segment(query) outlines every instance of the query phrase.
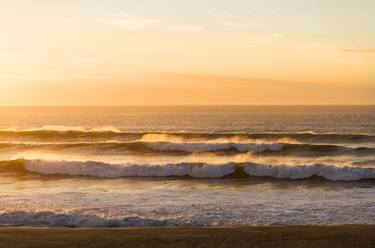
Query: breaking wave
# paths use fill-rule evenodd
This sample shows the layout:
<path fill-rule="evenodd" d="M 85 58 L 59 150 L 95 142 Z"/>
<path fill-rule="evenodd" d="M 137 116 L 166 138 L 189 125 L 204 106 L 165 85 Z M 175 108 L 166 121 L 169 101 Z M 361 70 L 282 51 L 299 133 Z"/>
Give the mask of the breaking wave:
<path fill-rule="evenodd" d="M 375 155 L 375 148 L 363 147 L 352 148 L 350 147 L 334 145 L 325 145 L 303 144 L 275 143 L 252 144 L 240 143 L 182 143 L 160 142 L 153 142 L 145 144 L 154 150 L 165 151 L 199 152 L 231 151 L 244 152 L 265 153 L 276 154 L 274 153 L 289 154 L 295 154 L 309 156 L 332 155 Z"/>
<path fill-rule="evenodd" d="M 57 150 L 74 149 L 78 152 L 91 151 L 96 153 L 107 152 L 119 153 L 123 152 L 130 153 L 181 153 L 218 152 L 250 152 L 267 155 L 296 155 L 303 156 L 346 155 L 358 155 L 362 156 L 371 155 L 375 155 L 375 148 L 371 147 L 349 147 L 338 145 L 304 144 L 277 143 L 184 143 L 162 142 L 145 142 L 141 141 L 129 142 L 122 142 L 110 141 L 108 142 L 71 142 L 49 143 L 0 143 L 0 149 L 11 149 L 19 151 L 38 149 L 53 151 Z"/>
<path fill-rule="evenodd" d="M 282 149 L 283 145 L 282 143 L 260 144 L 247 144 L 225 143 L 181 143 L 159 142 L 154 142 L 152 143 L 147 143 L 148 147 L 150 147 L 155 150 L 166 151 L 172 151 L 195 152 L 208 152 L 230 150 L 235 150 L 241 152 L 246 152 L 251 151 L 256 152 L 273 151 L 277 151 Z"/>
<path fill-rule="evenodd" d="M 0 212 L 0 226 L 26 226 L 49 227 L 130 227 L 163 226 L 183 225 L 185 223 L 181 220 L 175 220 L 171 219 L 169 220 L 145 218 L 137 216 L 132 216 L 120 218 L 104 218 L 94 215 L 78 213 L 58 213 L 47 211 L 34 212 L 20 211 L 15 211 L 11 212 Z"/>
<path fill-rule="evenodd" d="M 87 177 L 109 178 L 132 177 L 180 177 L 203 178 L 222 178 L 227 176 L 236 177 L 252 176 L 259 177 L 267 177 L 281 179 L 291 179 L 295 180 L 316 177 L 321 177 L 331 181 L 356 181 L 364 179 L 375 179 L 375 169 L 373 168 L 350 166 L 341 167 L 325 164 L 296 165 L 278 164 L 238 163 L 212 164 L 202 163 L 153 164 L 117 164 L 89 161 L 84 162 L 78 161 L 59 161 L 37 160 L 17 160 L 5 162 L 0 168 L 8 170 L 19 171 L 21 166 L 25 171 L 46 175 L 89 176 Z"/>
<path fill-rule="evenodd" d="M 38 129 L 4 129 L 0 130 L 0 139 L 24 139 L 51 140 L 68 140 L 72 139 L 85 140 L 99 140 L 103 141 L 110 140 L 116 140 L 120 141 L 127 140 L 134 140 L 159 141 L 174 142 L 175 140 L 184 141 L 188 140 L 203 141 L 208 140 L 223 139 L 229 142 L 235 142 L 239 140 L 266 140 L 270 141 L 291 140 L 298 142 L 307 143 L 375 143 L 375 135 L 367 134 L 348 134 L 326 133 L 301 132 L 289 133 L 268 133 L 270 132 L 258 133 L 230 132 L 208 132 L 204 133 L 182 132 L 124 132 L 114 127 L 102 127 L 87 129 L 80 127 L 52 126 L 48 126 Z"/>
<path fill-rule="evenodd" d="M 235 172 L 235 168 L 234 164 L 215 165 L 183 163 L 175 164 L 154 165 L 146 164 L 113 164 L 98 162 L 58 161 L 26 160 L 24 166 L 27 171 L 49 175 L 58 174 L 76 176 L 86 176 L 110 178 L 123 177 L 180 177 L 187 176 L 195 178 L 220 178 L 231 174 Z"/>
<path fill-rule="evenodd" d="M 318 177 L 322 177 L 328 180 L 335 181 L 356 181 L 364 179 L 375 179 L 375 169 L 371 168 L 351 167 L 336 167 L 332 165 L 317 164 L 297 166 L 283 165 L 275 165 L 257 164 L 253 163 L 245 166 L 244 169 L 247 175 L 253 176 L 270 177 L 280 179 L 303 179 L 312 177 L 316 176 Z"/>

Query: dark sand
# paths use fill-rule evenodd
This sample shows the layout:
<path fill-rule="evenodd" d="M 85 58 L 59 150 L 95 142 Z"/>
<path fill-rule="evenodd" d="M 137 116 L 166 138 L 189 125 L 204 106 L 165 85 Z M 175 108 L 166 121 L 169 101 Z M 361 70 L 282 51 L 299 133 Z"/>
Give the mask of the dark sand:
<path fill-rule="evenodd" d="M 375 248 L 375 225 L 370 226 L 362 225 L 351 225 L 347 226 L 282 226 L 260 227 L 243 227 L 193 228 L 131 228 L 97 229 L 51 228 L 0 228 L 0 248 L 17 247 L 36 247 L 38 248 L 49 247 L 57 248 L 62 247 L 79 248 L 100 247 L 110 248 L 123 247 L 240 247 L 300 247 L 304 248 L 313 247 L 317 247 L 321 248 L 326 247 L 362 247 Z"/>

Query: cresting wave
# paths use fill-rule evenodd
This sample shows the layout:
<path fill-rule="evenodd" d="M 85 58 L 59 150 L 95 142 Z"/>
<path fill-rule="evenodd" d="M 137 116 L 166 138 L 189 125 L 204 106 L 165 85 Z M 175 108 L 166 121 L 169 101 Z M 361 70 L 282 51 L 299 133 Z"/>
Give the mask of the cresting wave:
<path fill-rule="evenodd" d="M 271 165 L 257 164 L 253 163 L 245 166 L 244 170 L 247 175 L 256 176 L 277 178 L 278 179 L 303 179 L 313 177 L 315 176 L 324 178 L 333 181 L 356 181 L 364 179 L 375 179 L 375 169 L 371 168 L 351 167 L 336 167 L 332 165 L 319 164 L 305 165 L 300 166 L 280 165 Z"/>
<path fill-rule="evenodd" d="M 183 163 L 175 164 L 154 165 L 146 164 L 113 164 L 89 161 L 88 162 L 68 161 L 55 161 L 33 160 L 26 160 L 24 163 L 25 169 L 29 171 L 48 175 L 59 174 L 75 176 L 86 176 L 110 178 L 123 177 L 171 177 L 175 176 L 179 177 L 188 176 L 195 178 L 219 178 L 235 173 L 235 168 L 234 164 L 215 165 Z"/>
<path fill-rule="evenodd" d="M 277 151 L 282 149 L 283 145 L 282 143 L 260 144 L 247 144 L 225 143 L 182 143 L 160 142 L 152 142 L 147 144 L 147 146 L 155 150 L 166 151 L 172 151 L 195 152 L 208 152 L 230 150 L 235 150 L 241 152 L 246 152 L 251 151 L 256 152 L 273 151 Z"/>
<path fill-rule="evenodd" d="M 20 151 L 34 149 L 55 150 L 76 149 L 82 153 L 82 149 L 88 149 L 94 152 L 105 152 L 109 151 L 116 152 L 126 151 L 130 152 L 153 153 L 168 153 L 179 152 L 186 153 L 209 152 L 252 152 L 260 154 L 270 155 L 277 154 L 294 154 L 304 156 L 340 155 L 375 155 L 375 148 L 369 147 L 355 147 L 357 148 L 335 145 L 304 144 L 274 143 L 184 143 L 162 142 L 144 142 L 140 141 L 130 142 L 110 142 L 75 142 L 41 143 L 0 143 L 0 149 L 12 149 Z"/>
<path fill-rule="evenodd" d="M 0 130 L 0 139 L 14 139 L 55 140 L 69 140 L 73 139 L 82 140 L 98 140 L 102 141 L 111 140 L 116 140 L 120 141 L 129 140 L 141 140 L 146 138 L 146 142 L 150 138 L 154 141 L 173 141 L 177 139 L 181 141 L 192 140 L 203 140 L 224 139 L 233 141 L 250 139 L 253 140 L 266 140 L 270 141 L 291 140 L 304 143 L 375 143 L 375 135 L 367 134 L 347 134 L 325 133 L 300 132 L 290 133 L 268 133 L 270 132 L 258 133 L 230 132 L 208 132 L 204 133 L 184 132 L 124 132 L 112 127 L 107 127 L 86 129 L 79 127 L 53 127 L 45 127 L 38 129 L 4 129 Z"/>
<path fill-rule="evenodd" d="M 73 142 L 51 143 L 0 143 L 0 148 L 30 149 L 35 148 L 57 149 L 72 148 L 96 148 L 112 150 L 121 149 L 126 149 L 130 151 L 143 151 L 147 150 L 160 151 L 174 151 L 190 153 L 197 152 L 207 152 L 231 150 L 236 150 L 240 152 L 247 152 L 251 151 L 255 152 L 274 151 L 281 150 L 284 145 L 283 143 L 254 144 L 218 143 L 183 143 L 161 142 L 147 142 L 138 141 L 134 142 Z"/>
<path fill-rule="evenodd" d="M 309 156 L 322 155 L 344 155 L 342 154 L 351 155 L 375 155 L 375 148 L 361 147 L 356 148 L 334 145 L 303 144 L 273 143 L 259 143 L 261 144 L 253 143 L 248 144 L 246 143 L 181 143 L 159 142 L 144 143 L 149 148 L 160 151 L 176 151 L 193 153 L 194 152 L 232 151 L 243 152 L 268 153 L 274 154 L 275 152 L 287 154 L 297 154 Z"/>
<path fill-rule="evenodd" d="M 222 178 L 226 176 L 240 177 L 247 176 L 268 177 L 280 179 L 304 179 L 312 177 L 322 177 L 328 180 L 335 181 L 356 181 L 364 179 L 375 179 L 375 169 L 363 167 L 337 167 L 333 165 L 320 164 L 300 165 L 275 164 L 243 163 L 212 164 L 196 163 L 160 164 L 161 165 L 147 164 L 114 164 L 90 161 L 85 162 L 77 161 L 58 161 L 36 160 L 19 160 L 6 163 L 6 168 L 16 170 L 10 166 L 23 166 L 26 171 L 47 175 L 57 175 L 84 176 L 104 178 L 137 177 L 181 177 L 204 178 Z"/>

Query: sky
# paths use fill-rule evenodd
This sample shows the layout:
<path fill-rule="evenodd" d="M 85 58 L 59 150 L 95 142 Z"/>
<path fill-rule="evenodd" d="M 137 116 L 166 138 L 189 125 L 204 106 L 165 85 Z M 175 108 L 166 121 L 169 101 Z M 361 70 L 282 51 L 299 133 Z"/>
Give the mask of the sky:
<path fill-rule="evenodd" d="M 0 105 L 161 105 L 208 104 L 375 104 L 375 1 L 369 0 L 168 0 L 0 0 Z"/>

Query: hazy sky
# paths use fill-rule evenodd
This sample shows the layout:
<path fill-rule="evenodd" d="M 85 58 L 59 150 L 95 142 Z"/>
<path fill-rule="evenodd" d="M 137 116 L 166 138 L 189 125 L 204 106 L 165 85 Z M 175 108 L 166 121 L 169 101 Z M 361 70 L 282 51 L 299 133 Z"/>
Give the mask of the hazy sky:
<path fill-rule="evenodd" d="M 93 104 L 297 104 L 375 104 L 375 0 L 138 0 L 0 0 L 0 105 Z"/>

